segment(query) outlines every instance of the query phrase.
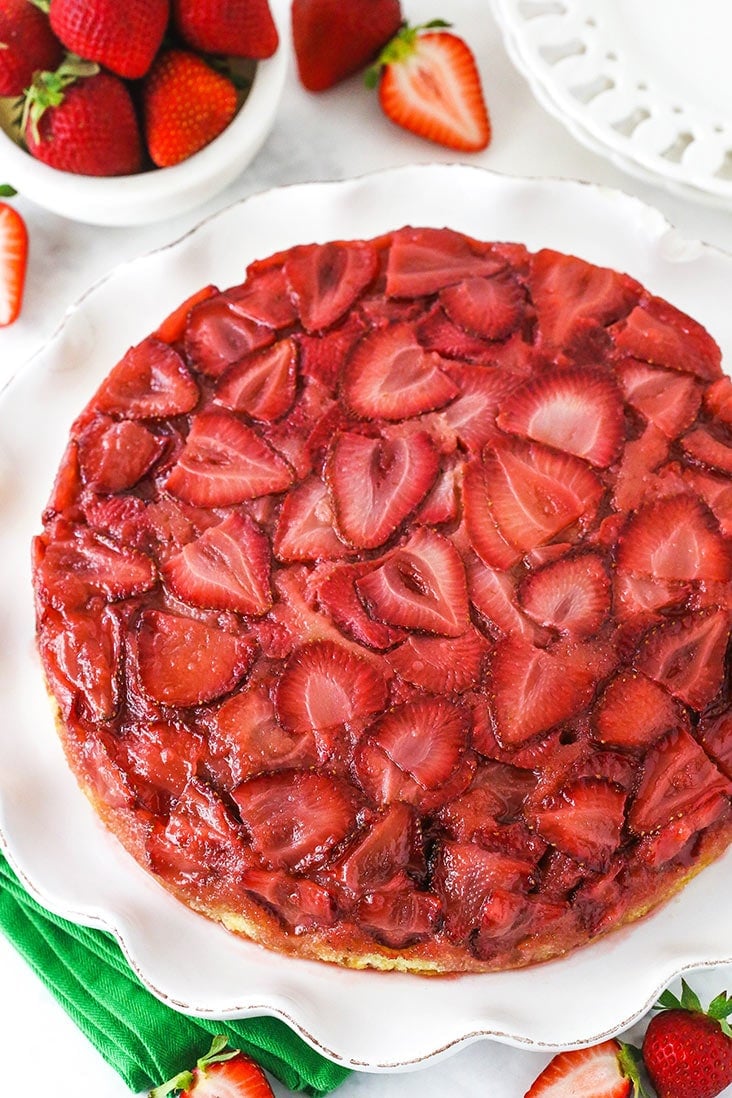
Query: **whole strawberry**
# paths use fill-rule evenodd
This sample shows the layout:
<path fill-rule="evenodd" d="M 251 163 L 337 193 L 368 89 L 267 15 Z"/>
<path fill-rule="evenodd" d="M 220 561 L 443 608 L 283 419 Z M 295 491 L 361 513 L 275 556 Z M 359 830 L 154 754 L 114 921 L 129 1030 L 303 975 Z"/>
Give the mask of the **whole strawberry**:
<path fill-rule="evenodd" d="M 36 71 L 40 70 L 55 69 L 60 62 L 63 51 L 60 43 L 52 32 L 47 15 L 28 0 L 0 0 L 0 96 L 19 96 L 30 84 Z"/>
<path fill-rule="evenodd" d="M 278 33 L 267 0 L 172 0 L 174 25 L 186 43 L 200 52 L 229 55 L 260 60 L 271 56 L 276 51 L 278 44 Z"/>
<path fill-rule="evenodd" d="M 237 1050 L 226 1050 L 227 1042 L 225 1036 L 219 1035 L 214 1038 L 207 1054 L 199 1059 L 195 1068 L 183 1072 L 151 1091 L 149 1098 L 166 1098 L 170 1094 L 178 1092 L 182 1098 L 274 1098 L 272 1090 L 262 1069 L 250 1058 Z"/>
<path fill-rule="evenodd" d="M 50 0 L 50 21 L 52 29 L 67 49 L 85 59 L 97 62 L 118 75 L 130 79 L 140 78 L 148 71 L 161 44 L 169 16 L 169 0 L 59 0 Z"/>
<path fill-rule="evenodd" d="M 662 1011 L 649 1023 L 642 1049 L 647 1070 L 659 1098 L 714 1098 L 732 1082 L 732 1030 L 727 1020 L 732 1013 L 732 1000 L 724 992 L 715 998 L 705 1013 L 698 997 L 683 979 L 681 999 L 666 990 L 654 1008 Z"/>
<path fill-rule="evenodd" d="M 304 87 L 311 91 L 322 91 L 336 84 L 363 68 L 375 59 L 381 49 L 396 33 L 402 23 L 402 14 L 399 0 L 351 0 L 347 4 L 340 0 L 293 0 L 291 12 L 293 41 L 300 80 Z"/>
<path fill-rule="evenodd" d="M 111 176 L 133 174 L 142 167 L 142 148 L 134 105 L 125 84 L 113 74 L 98 71 L 98 65 L 69 57 L 54 73 L 42 72 L 37 75 L 26 96 L 22 125 L 28 152 L 51 167 L 77 174 L 95 176 Z"/>
<path fill-rule="evenodd" d="M 147 77 L 143 90 L 144 129 L 150 157 L 158 167 L 172 166 L 194 154 L 218 136 L 233 118 L 237 107 L 236 87 L 226 76 L 215 71 L 199 57 L 186 51 L 169 50 L 161 53 Z"/>

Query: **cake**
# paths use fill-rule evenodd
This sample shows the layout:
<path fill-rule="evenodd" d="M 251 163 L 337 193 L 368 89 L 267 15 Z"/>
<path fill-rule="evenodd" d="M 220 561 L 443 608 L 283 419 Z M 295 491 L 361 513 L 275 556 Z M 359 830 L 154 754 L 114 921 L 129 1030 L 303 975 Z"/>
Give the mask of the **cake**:
<path fill-rule="evenodd" d="M 508 969 L 562 955 L 648 913 L 725 850 L 732 839 L 732 730 L 727 653 L 732 609 L 732 382 L 722 374 L 720 349 L 701 325 L 627 276 L 554 251 L 478 241 L 453 230 L 405 227 L 373 240 L 301 245 L 251 264 L 241 286 L 199 291 L 115 365 L 74 424 L 33 549 L 38 645 L 66 757 L 98 815 L 138 862 L 186 905 L 270 949 L 348 966 L 440 973 Z"/>

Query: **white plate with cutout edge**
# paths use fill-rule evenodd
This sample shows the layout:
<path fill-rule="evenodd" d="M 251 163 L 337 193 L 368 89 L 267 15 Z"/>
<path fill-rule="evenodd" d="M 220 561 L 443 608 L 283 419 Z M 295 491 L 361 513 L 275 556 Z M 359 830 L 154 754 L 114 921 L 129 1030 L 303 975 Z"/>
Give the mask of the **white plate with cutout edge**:
<path fill-rule="evenodd" d="M 211 218 L 181 241 L 115 269 L 71 310 L 53 340 L 7 384 L 0 400 L 0 690 L 5 705 L 0 741 L 0 827 L 10 859 L 37 899 L 68 918 L 114 931 L 141 981 L 169 1005 L 196 1015 L 225 1018 L 269 1013 L 285 1020 L 320 1052 L 354 1067 L 375 1071 L 414 1067 L 484 1036 L 537 1050 L 587 1044 L 623 1029 L 641 1015 L 673 976 L 690 968 L 732 962 L 732 940 L 724 919 L 706 918 L 704 913 L 732 911 L 732 849 L 659 912 L 564 959 L 522 971 L 444 979 L 346 970 L 273 954 L 237 938 L 178 903 L 128 856 L 98 821 L 67 768 L 56 734 L 35 648 L 29 552 L 72 421 L 114 363 L 192 291 L 209 282 L 224 286 L 241 281 L 247 262 L 301 242 L 373 236 L 407 223 L 451 227 L 484 239 L 522 240 L 531 249 L 548 246 L 631 273 L 648 287 L 691 313 L 710 329 L 729 358 L 732 354 L 732 312 L 728 304 L 732 257 L 703 245 L 684 241 L 657 212 L 620 193 L 574 182 L 517 179 L 462 166 L 424 166 L 397 169 L 351 181 L 293 186 L 255 196 Z"/>

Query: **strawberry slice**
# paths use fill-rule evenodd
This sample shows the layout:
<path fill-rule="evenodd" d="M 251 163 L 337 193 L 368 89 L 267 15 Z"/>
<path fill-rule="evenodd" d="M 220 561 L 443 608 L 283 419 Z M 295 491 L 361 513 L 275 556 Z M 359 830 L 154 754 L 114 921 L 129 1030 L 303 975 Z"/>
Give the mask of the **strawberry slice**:
<path fill-rule="evenodd" d="M 454 433 L 469 452 L 478 454 L 488 442 L 498 437 L 496 426 L 496 416 L 504 400 L 515 388 L 518 380 L 500 371 L 461 363 L 445 365 L 445 372 L 459 389 L 457 397 L 445 408 L 438 413 L 439 417 Z"/>
<path fill-rule="evenodd" d="M 172 706 L 189 706 L 212 700 L 230 691 L 246 673 L 254 657 L 254 645 L 249 638 L 207 625 L 201 621 L 148 608 L 141 615 L 134 640 L 142 685 L 147 695 L 155 701 Z"/>
<path fill-rule="evenodd" d="M 408 227 L 397 230 L 392 236 L 386 271 L 386 292 L 389 297 L 416 298 L 432 294 L 468 278 L 490 276 L 505 268 L 506 261 L 484 245 L 471 241 L 462 234 L 449 229 L 417 228 Z"/>
<path fill-rule="evenodd" d="M 523 316 L 525 307 L 525 293 L 517 281 L 509 274 L 503 272 L 490 278 L 469 278 L 456 285 L 444 289 L 440 294 L 440 301 L 447 314 L 454 323 L 474 335 L 491 340 L 501 340 L 507 338 L 518 326 Z"/>
<path fill-rule="evenodd" d="M 482 912 L 491 894 L 496 888 L 521 895 L 526 893 L 532 880 L 533 865 L 529 862 L 496 852 L 484 850 L 475 844 L 445 841 L 438 844 L 435 855 L 432 885 L 436 894 L 442 898 L 445 912 L 445 929 L 450 940 L 457 943 L 464 941 L 481 923 Z"/>
<path fill-rule="evenodd" d="M 166 480 L 166 488 L 185 502 L 206 508 L 226 506 L 272 493 L 282 492 L 293 483 L 293 474 L 283 459 L 252 429 L 228 412 L 212 410 L 200 413 L 194 420 L 182 451 Z"/>
<path fill-rule="evenodd" d="M 438 455 L 428 435 L 422 431 L 409 434 L 384 429 L 381 435 L 373 438 L 354 433 L 344 432 L 337 434 L 330 448 L 325 468 L 325 476 L 330 492 L 338 529 L 343 540 L 350 545 L 360 548 L 374 548 L 383 544 L 424 498 L 436 479 L 439 462 Z"/>
<path fill-rule="evenodd" d="M 521 640 L 510 638 L 497 643 L 490 659 L 491 707 L 497 735 L 502 744 L 516 746 L 576 715 L 591 701 L 597 680 L 605 668 L 606 654 L 601 647 L 588 643 L 570 644 L 562 641 L 548 650 L 536 648 Z"/>
<path fill-rule="evenodd" d="M 662 299 L 651 297 L 636 306 L 626 319 L 619 322 L 612 330 L 615 346 L 624 354 L 655 365 L 693 374 L 707 381 L 713 381 L 721 376 L 721 351 L 710 334 L 696 321 Z"/>
<path fill-rule="evenodd" d="M 669 733 L 648 751 L 644 761 L 640 781 L 628 814 L 628 825 L 637 834 L 646 834 L 692 811 L 701 803 L 718 794 L 732 795 L 732 782 L 719 771 L 699 744 L 687 730 L 677 729 Z"/>
<path fill-rule="evenodd" d="M 403 680 L 427 691 L 438 694 L 465 692 L 480 681 L 483 663 L 489 646 L 486 640 L 471 626 L 463 635 L 454 638 L 419 636 L 411 636 L 386 655 L 386 661 Z"/>
<path fill-rule="evenodd" d="M 604 689 L 593 710 L 592 718 L 596 739 L 601 743 L 624 748 L 646 748 L 670 729 L 687 726 L 688 720 L 685 711 L 664 689 L 647 677 L 625 668 L 619 672 Z"/>
<path fill-rule="evenodd" d="M 166 440 L 155 435 L 141 424 L 131 420 L 112 422 L 106 419 L 95 420 L 78 438 L 78 457 L 81 474 L 85 485 L 94 491 L 106 493 L 118 492 L 132 487 L 147 473 L 166 448 Z"/>
<path fill-rule="evenodd" d="M 170 346 L 151 336 L 134 347 L 130 348 L 101 385 L 93 401 L 93 406 L 101 412 L 132 419 L 161 418 L 187 413 L 197 405 L 199 398 L 198 386 L 180 356 Z"/>
<path fill-rule="evenodd" d="M 687 601 L 691 592 L 690 585 L 677 582 L 657 580 L 653 578 L 616 569 L 614 577 L 614 607 L 616 616 L 620 622 L 632 622 L 637 619 L 641 628 L 652 622 L 660 620 L 662 612 Z"/>
<path fill-rule="evenodd" d="M 395 707 L 378 719 L 369 729 L 368 736 L 401 771 L 409 775 L 426 790 L 436 789 L 448 780 L 456 768 L 467 745 L 469 716 L 465 708 L 440 697 L 428 697 Z"/>
<path fill-rule="evenodd" d="M 185 329 L 190 311 L 198 303 L 218 294 L 218 288 L 210 284 L 192 294 L 167 316 L 152 334 L 156 339 L 169 344 L 174 344 L 184 337 Z"/>
<path fill-rule="evenodd" d="M 469 600 L 484 620 L 488 629 L 493 636 L 497 637 L 514 635 L 532 640 L 536 631 L 533 625 L 522 613 L 518 605 L 516 582 L 508 573 L 486 566 L 475 554 L 470 554 L 465 560 Z"/>
<path fill-rule="evenodd" d="M 219 378 L 228 366 L 255 351 L 272 343 L 276 335 L 270 327 L 248 317 L 238 307 L 235 292 L 231 294 L 223 293 L 209 298 L 194 306 L 189 315 L 185 330 L 184 343 L 187 358 L 192 367 L 199 372 L 213 378 Z"/>
<path fill-rule="evenodd" d="M 726 650 L 729 637 L 729 613 L 721 608 L 696 612 L 675 620 L 669 620 L 651 630 L 644 639 L 634 660 L 637 669 L 663 686 L 679 700 L 700 711 L 712 701 L 724 679 Z"/>
<path fill-rule="evenodd" d="M 208 784 L 194 778 L 187 783 L 185 797 L 173 802 L 166 825 L 156 821 L 147 841 L 147 851 L 153 871 L 178 887 L 193 884 L 208 889 L 228 874 L 238 877 L 252 858 L 244 844 L 241 827 L 217 794 Z"/>
<path fill-rule="evenodd" d="M 694 845 L 698 832 L 706 829 L 730 811 L 729 797 L 723 793 L 716 792 L 700 801 L 694 808 L 675 818 L 668 824 L 643 837 L 637 846 L 637 857 L 648 865 L 656 868 L 677 857 L 686 848 L 691 855 L 689 847 Z"/>
<path fill-rule="evenodd" d="M 555 538 L 560 532 L 581 518 L 589 519 L 594 514 L 603 493 L 602 483 L 582 461 L 571 455 L 557 453 L 538 444 L 505 443 L 486 449 L 484 456 L 484 487 L 491 504 L 491 513 L 500 533 L 507 542 L 524 553 Z M 471 527 L 477 525 L 474 518 Z"/>
<path fill-rule="evenodd" d="M 697 733 L 700 742 L 707 753 L 727 777 L 732 781 L 732 714 L 726 713 L 719 716 L 702 718 Z"/>
<path fill-rule="evenodd" d="M 619 364 L 616 370 L 626 401 L 647 420 L 671 439 L 675 438 L 693 423 L 697 415 L 701 400 L 699 388 L 694 378 L 669 371 L 651 367 L 630 357 Z"/>
<path fill-rule="evenodd" d="M 346 404 L 356 415 L 366 419 L 379 418 L 397 421 L 439 408 L 457 395 L 458 389 L 443 368 L 447 364 L 434 352 L 425 352 L 418 342 L 413 326 L 405 323 L 397 323 L 386 328 L 374 330 L 358 344 L 345 368 L 343 379 L 343 394 Z"/>
<path fill-rule="evenodd" d="M 332 925 L 336 920 L 337 912 L 333 897 L 327 889 L 307 878 L 300 878 L 280 870 L 270 870 L 251 868 L 245 870 L 241 877 L 241 886 L 256 899 L 264 903 L 267 910 L 276 912 L 280 919 L 297 934 L 319 927 Z M 203 1098 L 228 1098 L 227 1092 L 220 1090 L 221 1081 L 217 1078 L 215 1091 L 206 1091 Z M 268 1098 L 273 1094 L 269 1087 L 260 1098 Z M 240 1092 L 231 1092 L 231 1098 L 240 1098 Z M 243 1098 L 250 1098 L 250 1090 L 243 1091 Z"/>
<path fill-rule="evenodd" d="M 291 298 L 288 284 L 283 267 L 278 263 L 269 266 L 254 263 L 247 270 L 247 280 L 240 286 L 229 289 L 226 293 L 226 298 L 238 312 L 260 325 L 278 330 L 289 327 L 297 320 L 297 310 Z"/>
<path fill-rule="evenodd" d="M 613 1039 L 585 1048 L 561 1053 L 555 1056 L 540 1074 L 526 1093 L 525 1098 L 571 1098 L 582 1095 L 594 1098 L 629 1098 L 638 1092 L 635 1085 L 638 1073 L 630 1054 L 618 1041 Z"/>
<path fill-rule="evenodd" d="M 732 381 L 729 377 L 724 376 L 707 387 L 703 396 L 704 408 L 710 415 L 720 420 L 727 426 L 732 426 Z"/>
<path fill-rule="evenodd" d="M 695 469 L 683 469 L 683 479 L 706 504 L 714 515 L 725 538 L 732 536 L 732 484 L 728 477 L 720 477 L 710 473 Z"/>
<path fill-rule="evenodd" d="M 497 418 L 497 424 L 503 431 L 533 440 L 585 459 L 593 465 L 603 468 L 611 464 L 616 456 L 624 436 L 623 406 L 618 388 L 608 375 L 599 370 L 585 368 L 549 372 L 527 382 L 509 396 Z"/>
<path fill-rule="evenodd" d="M 297 871 L 304 871 L 325 862 L 333 849 L 355 829 L 358 808 L 350 785 L 328 775 L 312 771 L 284 770 L 275 773 L 261 775 L 245 782 L 232 793 L 243 824 L 249 834 L 253 850 L 274 868 Z"/>
<path fill-rule="evenodd" d="M 126 730 L 117 743 L 118 758 L 124 761 L 124 768 L 139 799 L 147 804 L 152 812 L 166 811 L 170 799 L 160 796 L 161 792 L 180 797 L 189 780 L 195 777 L 196 770 L 203 753 L 203 746 L 201 738 L 181 729 L 174 724 L 158 720 Z"/>
<path fill-rule="evenodd" d="M 441 808 L 436 817 L 448 836 L 460 842 L 476 841 L 486 847 L 491 844 L 485 841 L 499 826 L 519 815 L 525 800 L 535 786 L 535 776 L 530 772 L 497 762 L 483 760 L 478 767 L 470 787 L 466 792 Z"/>
<path fill-rule="evenodd" d="M 276 684 L 275 703 L 278 719 L 285 728 L 295 731 L 317 731 L 339 726 L 370 715 L 383 709 L 387 698 L 387 684 L 381 673 L 369 662 L 359 656 L 351 649 L 324 639 L 296 649 L 289 658 Z"/>
<path fill-rule="evenodd" d="M 342 631 L 360 644 L 377 649 L 389 648 L 405 636 L 404 631 L 374 620 L 367 613 L 356 591 L 355 583 L 372 569 L 371 562 L 360 562 L 353 564 L 324 564 L 316 567 L 312 575 L 311 584 L 320 605 Z"/>
<path fill-rule="evenodd" d="M 450 637 L 460 637 L 468 626 L 468 604 L 465 573 L 461 558 L 450 540 L 428 528 L 420 528 L 399 548 L 392 551 L 377 568 L 356 581 L 356 588 L 372 617 L 389 624 Z"/>
<path fill-rule="evenodd" d="M 681 440 L 681 444 L 684 451 L 693 461 L 705 464 L 728 474 L 732 474 L 732 447 L 703 427 L 699 427 L 686 434 Z"/>
<path fill-rule="evenodd" d="M 0 203 L 0 327 L 8 326 L 16 320 L 21 310 L 27 267 L 28 245 L 28 234 L 24 220 L 16 210 L 6 203 Z"/>
<path fill-rule="evenodd" d="M 640 285 L 628 277 L 613 270 L 592 265 L 577 257 L 566 255 L 547 249 L 543 249 L 531 256 L 529 289 L 536 309 L 541 343 L 543 347 L 562 356 L 571 350 L 573 344 L 578 345 L 588 332 L 600 329 L 626 316 L 637 302 L 641 289 Z"/>
<path fill-rule="evenodd" d="M 417 318 L 416 332 L 420 343 L 425 350 L 435 352 L 446 359 L 455 360 L 461 364 L 493 365 L 496 349 L 505 345 L 490 341 L 469 333 L 452 321 L 438 302 L 432 308 L 426 315 Z"/>
<path fill-rule="evenodd" d="M 355 915 L 360 925 L 374 937 L 393 949 L 402 949 L 432 935 L 439 923 L 442 911 L 440 901 L 431 894 L 419 891 L 412 887 L 404 887 L 400 889 L 392 888 L 368 893 L 356 906 Z"/>
<path fill-rule="evenodd" d="M 153 562 L 146 554 L 134 549 L 122 548 L 110 540 L 94 533 L 86 527 L 80 526 L 70 529 L 67 537 L 57 535 L 46 548 L 38 564 L 36 579 L 38 591 L 43 601 L 58 608 L 83 605 L 91 595 L 102 592 L 111 600 L 127 599 L 141 594 L 155 586 L 157 575 Z"/>
<path fill-rule="evenodd" d="M 358 312 L 351 312 L 343 323 L 328 331 L 316 335 L 300 334 L 298 340 L 300 348 L 300 373 L 305 377 L 315 380 L 327 388 L 329 394 L 333 394 L 340 381 L 345 364 L 359 340 L 370 330 Z"/>
<path fill-rule="evenodd" d="M 593 778 L 582 778 L 564 787 L 560 793 L 529 815 L 529 822 L 547 842 L 577 861 L 593 869 L 605 869 L 612 855 L 620 844 L 623 825 L 626 793 L 611 782 Z"/>
<path fill-rule="evenodd" d="M 732 562 L 727 544 L 717 531 L 714 517 L 699 500 L 690 495 L 678 495 L 645 504 L 630 519 L 619 541 L 617 560 L 620 567 L 663 580 L 698 580 L 727 582 L 732 575 Z"/>
<path fill-rule="evenodd" d="M 215 402 L 233 411 L 244 413 L 257 421 L 274 422 L 282 417 L 290 408 L 295 400 L 297 373 L 297 346 L 290 337 L 274 343 L 271 347 L 247 356 L 227 369 L 215 389 Z"/>
<path fill-rule="evenodd" d="M 302 245 L 291 250 L 284 265 L 284 271 L 292 297 L 298 308 L 303 327 L 311 333 L 332 327 L 353 305 L 358 298 L 374 279 L 378 269 L 378 254 L 372 244 L 364 241 L 351 241 L 347 243 L 332 242 L 325 244 Z"/>
<path fill-rule="evenodd" d="M 111 720 L 117 713 L 120 702 L 119 668 L 122 645 L 120 625 L 116 615 L 107 609 L 95 622 L 86 614 L 66 612 L 62 615 L 48 610 L 43 613 L 39 647 L 44 666 L 66 719 L 78 707 L 84 715 L 95 722 Z"/>
<path fill-rule="evenodd" d="M 578 556 L 562 558 L 529 575 L 519 588 L 518 597 L 523 610 L 541 626 L 553 628 L 578 638 L 594 635 L 608 615 L 611 603 L 610 582 L 602 558 L 594 553 L 584 553 Z"/>
<path fill-rule="evenodd" d="M 273 536 L 273 548 L 276 556 L 280 561 L 329 560 L 339 559 L 349 554 L 349 549 L 335 533 L 333 513 L 325 484 L 317 476 L 310 476 L 287 494 L 283 501 Z"/>
<path fill-rule="evenodd" d="M 413 808 L 403 803 L 397 803 L 383 809 L 363 832 L 356 835 L 353 842 L 333 867 L 336 880 L 350 892 L 358 895 L 368 890 L 377 889 L 384 886 L 401 872 L 406 871 L 422 875 L 425 870 L 425 859 L 419 818 Z"/>
<path fill-rule="evenodd" d="M 415 523 L 419 525 L 441 525 L 455 521 L 458 516 L 458 483 L 461 471 L 459 466 L 444 464 L 442 469 L 434 485 L 427 495 L 415 514 Z"/>
<path fill-rule="evenodd" d="M 504 571 L 512 568 L 521 558 L 521 552 L 513 545 L 508 542 L 499 528 L 492 507 L 492 497 L 488 482 L 485 463 L 480 460 L 472 460 L 463 467 L 463 508 L 465 531 L 470 545 L 485 564 L 493 570 Z"/>
<path fill-rule="evenodd" d="M 163 576 L 176 595 L 188 604 L 209 609 L 232 610 L 245 615 L 259 616 L 267 612 L 273 603 L 270 582 L 270 552 L 268 540 L 256 524 L 245 515 L 233 513 L 216 526 L 210 528 L 168 560 L 162 569 Z"/>

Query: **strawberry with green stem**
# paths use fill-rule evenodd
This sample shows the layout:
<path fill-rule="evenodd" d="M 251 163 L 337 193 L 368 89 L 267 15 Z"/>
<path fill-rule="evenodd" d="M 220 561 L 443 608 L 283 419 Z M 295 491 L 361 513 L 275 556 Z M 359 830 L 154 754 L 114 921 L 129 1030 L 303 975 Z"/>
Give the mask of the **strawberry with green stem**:
<path fill-rule="evenodd" d="M 0 0 L 0 96 L 20 96 L 31 83 L 36 71 L 54 69 L 60 63 L 63 52 L 61 44 L 52 32 L 47 15 L 41 3 L 37 4 L 32 0 Z"/>
<path fill-rule="evenodd" d="M 272 1090 L 262 1070 L 254 1061 L 239 1050 L 227 1048 L 227 1038 L 221 1034 L 213 1038 L 210 1050 L 197 1061 L 194 1070 L 185 1070 L 149 1092 L 149 1098 L 165 1098 L 174 1093 L 180 1093 L 181 1098 L 274 1098 Z"/>
<path fill-rule="evenodd" d="M 648 1072 L 659 1098 L 713 1098 L 732 1083 L 732 1031 L 729 1020 L 732 1015 L 732 999 L 725 991 L 715 997 L 705 1011 L 698 996 L 683 978 L 680 999 L 668 989 L 661 995 L 655 1007 L 659 1012 L 650 1022 L 643 1041 L 643 1055 Z"/>

